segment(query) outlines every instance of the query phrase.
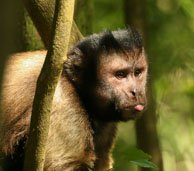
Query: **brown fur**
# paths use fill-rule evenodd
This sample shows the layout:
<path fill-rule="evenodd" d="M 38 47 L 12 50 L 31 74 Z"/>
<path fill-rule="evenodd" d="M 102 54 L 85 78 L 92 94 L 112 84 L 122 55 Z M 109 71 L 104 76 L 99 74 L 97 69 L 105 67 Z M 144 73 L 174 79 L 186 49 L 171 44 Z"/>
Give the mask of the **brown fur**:
<path fill-rule="evenodd" d="M 92 35 L 79 42 L 69 51 L 67 60 L 64 64 L 63 72 L 58 83 L 54 97 L 51 118 L 51 122 L 49 131 L 44 171 L 87 171 L 89 167 L 96 171 L 104 171 L 112 168 L 112 162 L 111 152 L 116 132 L 116 128 L 118 121 L 126 121 L 131 119 L 135 119 L 144 108 L 146 104 L 145 92 L 147 73 L 147 60 L 145 56 L 141 37 L 135 30 L 130 29 L 102 33 Z M 2 113 L 0 123 L 0 146 L 8 162 L 5 171 L 21 171 L 23 166 L 24 150 L 25 144 L 28 137 L 29 125 L 33 99 L 36 85 L 36 81 L 40 72 L 46 53 L 45 51 L 32 52 L 17 54 L 10 57 L 7 63 L 3 81 L 3 87 L 1 97 L 1 107 Z"/>
<path fill-rule="evenodd" d="M 58 84 L 54 98 L 53 107 L 51 118 L 51 123 L 49 133 L 46 156 L 45 166 L 44 170 L 55 171 L 65 170 L 67 171 L 80 170 L 83 163 L 92 168 L 95 166 L 96 170 L 103 171 L 112 168 L 112 161 L 110 153 L 112 148 L 116 130 L 116 124 L 111 122 L 109 123 L 98 122 L 94 123 L 93 130 L 90 124 L 85 110 L 79 100 L 75 90 L 71 83 L 64 77 L 61 78 Z M 19 142 L 29 131 L 30 114 L 32 109 L 33 96 L 35 91 L 36 81 L 46 54 L 45 50 L 34 52 L 22 53 L 11 56 L 8 61 L 6 67 L 2 95 L 1 109 L 3 114 L 1 117 L 1 129 L 0 134 L 2 151 L 7 155 L 14 154 L 14 148 Z"/>

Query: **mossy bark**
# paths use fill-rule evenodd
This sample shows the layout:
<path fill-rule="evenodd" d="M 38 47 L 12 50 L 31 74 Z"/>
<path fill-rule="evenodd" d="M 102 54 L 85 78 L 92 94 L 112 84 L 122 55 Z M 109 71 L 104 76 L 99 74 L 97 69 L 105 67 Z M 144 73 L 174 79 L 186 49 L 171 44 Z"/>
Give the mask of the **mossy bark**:
<path fill-rule="evenodd" d="M 48 48 L 50 40 L 51 31 L 54 14 L 55 0 L 23 0 L 23 1 L 28 12 L 38 31 L 43 41 L 46 48 Z M 69 46 L 71 46 L 84 37 L 82 35 L 81 33 L 77 27 L 77 26 L 74 21 L 72 25 L 71 35 L 70 37 Z"/>
<path fill-rule="evenodd" d="M 43 171 L 45 157 L 47 140 L 49 128 L 50 119 L 50 115 L 52 107 L 52 103 L 55 90 L 58 81 L 61 75 L 62 69 L 63 64 L 65 59 L 68 47 L 71 29 L 73 18 L 74 4 L 74 0 L 56 0 L 56 4 L 55 13 L 52 31 L 51 40 L 47 54 L 46 59 L 37 82 L 37 87 L 34 100 L 32 112 L 30 132 L 28 142 L 26 147 L 26 151 L 24 165 L 24 171 Z"/>
<path fill-rule="evenodd" d="M 151 155 L 152 157 L 152 162 L 153 162 L 159 167 L 161 171 L 163 170 L 163 166 L 161 150 L 160 149 L 159 140 L 156 127 L 157 121 L 155 111 L 156 113 L 156 103 L 154 98 L 152 85 L 152 81 L 153 80 L 149 79 L 147 97 L 148 95 L 148 108 L 147 110 L 140 119 L 136 121 L 136 129 L 137 143 L 139 147 L 140 148 L 145 152 Z M 141 33 L 143 35 L 146 49 L 149 51 L 149 47 L 146 43 L 149 37 L 147 36 L 147 32 L 146 7 L 146 0 L 124 0 L 125 18 L 125 22 L 131 26 L 137 28 Z M 143 168 L 140 170 L 145 171 L 150 171 L 154 169 Z M 152 75 L 151 71 L 149 75 Z M 152 65 L 150 65 L 151 69 Z"/>

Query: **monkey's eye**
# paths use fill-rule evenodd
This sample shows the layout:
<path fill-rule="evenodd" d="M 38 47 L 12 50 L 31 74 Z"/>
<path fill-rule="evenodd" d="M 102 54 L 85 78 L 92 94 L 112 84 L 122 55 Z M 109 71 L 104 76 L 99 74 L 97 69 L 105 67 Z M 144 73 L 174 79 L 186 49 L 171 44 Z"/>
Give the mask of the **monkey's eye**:
<path fill-rule="evenodd" d="M 123 71 L 118 71 L 115 73 L 115 76 L 117 79 L 121 79 L 126 77 L 128 75 Z"/>
<path fill-rule="evenodd" d="M 142 69 L 136 69 L 134 73 L 134 74 L 136 77 L 141 75 L 142 71 Z"/>

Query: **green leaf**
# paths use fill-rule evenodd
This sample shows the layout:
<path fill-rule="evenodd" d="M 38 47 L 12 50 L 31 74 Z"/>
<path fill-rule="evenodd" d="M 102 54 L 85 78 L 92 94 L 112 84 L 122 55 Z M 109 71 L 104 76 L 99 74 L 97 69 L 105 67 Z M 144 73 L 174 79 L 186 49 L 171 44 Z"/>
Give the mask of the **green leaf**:
<path fill-rule="evenodd" d="M 147 160 L 151 159 L 151 156 L 145 153 L 141 150 L 134 147 L 131 147 L 127 148 L 123 147 L 123 148 L 121 147 L 120 149 L 119 147 L 117 151 L 114 151 L 114 155 L 116 156 L 118 163 L 121 162 L 127 162 L 133 160 L 143 159 L 147 159 Z"/>
<path fill-rule="evenodd" d="M 129 161 L 130 160 L 146 159 L 151 159 L 152 157 L 146 153 L 145 154 L 142 150 L 134 148 L 132 148 L 127 151 L 123 153 L 123 155 L 124 159 Z"/>
<path fill-rule="evenodd" d="M 135 148 L 137 147 L 132 147 L 120 146 L 120 144 L 118 149 L 117 147 L 115 151 L 114 149 L 114 157 L 117 159 L 115 164 L 114 168 L 119 167 L 124 164 L 128 164 L 129 162 L 137 165 L 141 167 L 152 168 L 155 170 L 153 171 L 157 171 L 159 170 L 157 166 L 153 163 L 149 161 L 149 160 L 153 157 L 148 154 L 143 152 L 142 150 Z"/>
<path fill-rule="evenodd" d="M 154 170 L 155 171 L 159 171 L 159 169 L 153 162 L 146 160 L 134 160 L 130 161 L 130 162 L 137 165 L 141 167 L 148 168 L 153 168 Z"/>

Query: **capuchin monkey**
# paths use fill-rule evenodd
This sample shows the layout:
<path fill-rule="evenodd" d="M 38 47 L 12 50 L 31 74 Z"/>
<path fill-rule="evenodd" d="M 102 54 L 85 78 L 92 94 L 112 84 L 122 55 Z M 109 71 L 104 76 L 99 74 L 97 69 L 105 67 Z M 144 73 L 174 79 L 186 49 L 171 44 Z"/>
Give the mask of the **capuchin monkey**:
<path fill-rule="evenodd" d="M 133 120 L 138 117 L 146 107 L 146 87 L 148 63 L 144 50 L 142 39 L 136 30 L 129 29 L 114 31 L 106 31 L 102 33 L 92 35 L 79 42 L 68 52 L 67 59 L 64 64 L 63 71 L 57 86 L 52 107 L 50 128 L 49 131 L 44 171 L 88 171 L 89 168 L 95 171 L 104 171 L 113 168 L 113 161 L 111 155 L 112 150 L 117 128 L 117 122 L 124 121 Z M 3 80 L 3 85 L 1 97 L 1 111 L 2 113 L 0 123 L 1 128 L 0 133 L 0 146 L 4 156 L 4 171 L 22 171 L 25 147 L 28 136 L 30 124 L 30 120 L 37 79 L 46 56 L 46 51 L 36 51 L 16 54 L 10 57 L 7 62 Z"/>

